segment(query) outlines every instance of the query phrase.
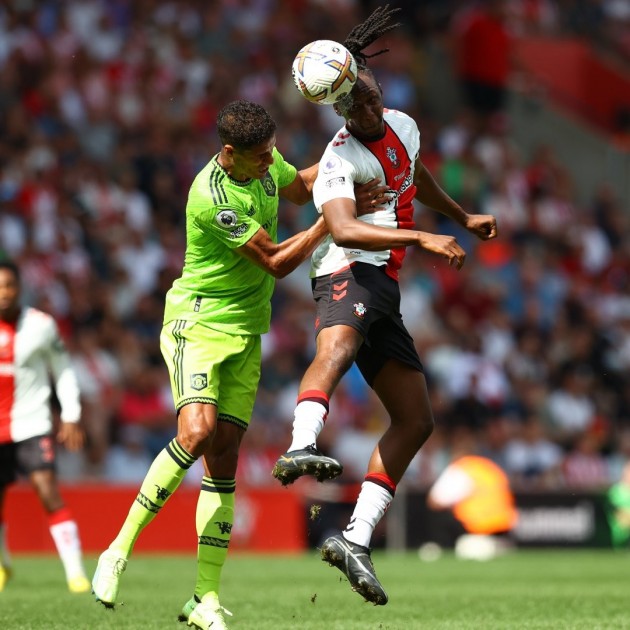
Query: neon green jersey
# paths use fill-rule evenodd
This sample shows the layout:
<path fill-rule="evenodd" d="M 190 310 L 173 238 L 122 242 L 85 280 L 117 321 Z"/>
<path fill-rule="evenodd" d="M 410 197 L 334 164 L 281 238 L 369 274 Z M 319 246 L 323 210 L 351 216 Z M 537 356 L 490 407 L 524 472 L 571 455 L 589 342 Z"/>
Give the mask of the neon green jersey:
<path fill-rule="evenodd" d="M 253 179 L 243 182 L 232 179 L 218 163 L 216 156 L 200 171 L 191 186 L 186 209 L 186 234 L 187 242 L 184 266 L 181 277 L 174 282 L 166 297 L 164 323 L 177 319 L 199 321 L 216 330 L 238 334 L 261 334 L 268 331 L 271 317 L 271 298 L 275 283 L 274 277 L 238 254 L 234 249 L 245 244 L 262 227 L 268 232 L 273 241 L 277 243 L 278 190 L 292 182 L 296 176 L 296 168 L 286 162 L 275 148 L 273 154 L 274 162 L 263 180 Z"/>

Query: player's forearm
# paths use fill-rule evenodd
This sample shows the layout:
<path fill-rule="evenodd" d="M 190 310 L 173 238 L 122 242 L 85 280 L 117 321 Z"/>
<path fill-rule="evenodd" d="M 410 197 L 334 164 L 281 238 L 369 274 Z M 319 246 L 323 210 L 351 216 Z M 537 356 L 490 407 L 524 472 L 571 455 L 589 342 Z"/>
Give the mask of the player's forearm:
<path fill-rule="evenodd" d="M 440 187 L 431 174 L 422 164 L 415 176 L 414 182 L 417 188 L 415 198 L 424 205 L 441 213 L 447 216 L 461 225 L 465 227 L 468 214 Z"/>
<path fill-rule="evenodd" d="M 297 205 L 303 205 L 312 199 L 312 190 L 318 171 L 318 164 L 315 164 L 310 167 L 298 171 L 296 177 L 292 183 L 280 190 L 280 197 L 288 200 Z"/>
<path fill-rule="evenodd" d="M 293 271 L 303 262 L 310 257 L 313 252 L 328 232 L 326 225 L 321 216 L 312 227 L 293 236 L 278 244 L 274 257 L 274 277 L 279 278 L 284 277 Z"/>
<path fill-rule="evenodd" d="M 359 249 L 367 251 L 378 251 L 420 244 L 418 232 L 411 230 L 390 228 L 377 226 L 357 220 L 342 222 L 335 222 L 330 228 L 330 232 L 336 245 L 351 249 Z"/>
<path fill-rule="evenodd" d="M 306 189 L 309 195 L 309 200 L 312 196 L 312 192 L 314 183 L 317 177 L 318 173 L 319 164 L 317 163 L 307 168 L 300 170 L 299 174 L 303 181 Z"/>

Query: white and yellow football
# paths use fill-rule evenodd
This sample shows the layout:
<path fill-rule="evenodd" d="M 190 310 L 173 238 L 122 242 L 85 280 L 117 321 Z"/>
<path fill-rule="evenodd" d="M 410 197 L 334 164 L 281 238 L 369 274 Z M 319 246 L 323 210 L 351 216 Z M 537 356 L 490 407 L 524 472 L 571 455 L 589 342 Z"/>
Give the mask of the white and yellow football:
<path fill-rule="evenodd" d="M 292 77 L 299 91 L 307 100 L 319 104 L 332 104 L 351 90 L 356 82 L 357 76 L 357 64 L 352 54 L 340 43 L 330 40 L 315 40 L 302 48 L 297 54 L 292 65 Z"/>

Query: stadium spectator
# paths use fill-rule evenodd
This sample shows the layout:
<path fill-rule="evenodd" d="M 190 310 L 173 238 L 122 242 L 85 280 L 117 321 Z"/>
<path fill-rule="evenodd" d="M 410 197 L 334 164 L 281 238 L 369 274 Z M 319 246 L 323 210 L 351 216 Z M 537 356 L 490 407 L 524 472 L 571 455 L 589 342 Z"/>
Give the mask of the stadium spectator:
<path fill-rule="evenodd" d="M 493 115 L 503 112 L 506 105 L 508 81 L 511 70 L 513 40 L 506 21 L 508 5 L 507 0 L 484 0 L 468 10 L 456 13 L 453 22 L 453 39 L 455 43 L 455 66 L 460 82 L 464 100 L 476 116 L 476 129 L 484 129 Z"/>
<path fill-rule="evenodd" d="M 518 429 L 516 434 L 506 445 L 504 469 L 509 476 L 514 487 L 528 490 L 553 488 L 558 486 L 558 480 L 562 479 L 562 473 L 561 466 L 563 458 L 563 450 L 559 445 L 548 438 L 543 425 L 537 415 L 533 414 L 528 416 Z"/>
<path fill-rule="evenodd" d="M 580 436 L 590 429 L 596 420 L 596 409 L 592 394 L 594 376 L 591 368 L 586 365 L 569 365 L 561 371 L 559 385 L 550 392 L 545 408 L 545 414 L 543 419 L 547 426 L 547 430 L 556 442 L 569 449 Z"/>
<path fill-rule="evenodd" d="M 609 470 L 603 452 L 603 442 L 602 435 L 593 430 L 589 430 L 580 434 L 567 454 L 562 463 L 564 483 L 572 490 L 598 490 L 609 485 Z"/>
<path fill-rule="evenodd" d="M 111 608 L 116 604 L 121 576 L 138 537 L 180 485 L 187 471 L 201 457 L 205 469 L 197 507 L 198 567 L 194 596 L 185 604 L 181 617 L 200 628 L 226 628 L 224 609 L 219 602 L 219 584 L 234 521 L 235 480 L 240 443 L 249 424 L 260 377 L 261 335 L 269 330 L 274 279 L 286 276 L 308 257 L 327 232 L 322 218 L 311 227 L 277 245 L 279 196 L 301 206 L 309 200 L 318 165 L 300 171 L 285 161 L 276 148 L 276 123 L 261 105 L 241 100 L 226 105 L 216 117 L 221 149 L 200 172 L 192 184 L 187 207 L 187 248 L 184 269 L 167 294 L 160 344 L 171 378 L 171 388 L 178 420 L 177 434 L 154 459 L 119 534 L 100 557 L 92 585 L 96 600 Z M 369 195 L 385 189 L 371 182 L 364 187 Z"/>
<path fill-rule="evenodd" d="M 312 257 L 313 294 L 318 307 L 315 327 L 317 352 L 301 381 L 293 426 L 293 439 L 287 451 L 277 461 L 272 474 L 285 486 L 306 473 L 321 480 L 334 478 L 343 471 L 340 463 L 317 450 L 316 442 L 329 410 L 329 401 L 339 382 L 354 361 L 387 410 L 391 423 L 372 452 L 354 512 L 344 531 L 325 540 L 321 548 L 322 559 L 343 571 L 355 592 L 377 605 L 385 605 L 389 598 L 378 580 L 371 561 L 369 545 L 374 529 L 393 500 L 396 488 L 412 459 L 432 432 L 433 421 L 422 364 L 400 315 L 400 292 L 398 274 L 407 246 L 414 246 L 442 256 L 458 270 L 464 263 L 465 253 L 454 237 L 413 230 L 413 198 L 447 216 L 483 240 L 496 237 L 496 223 L 491 215 L 469 215 L 439 187 L 419 158 L 419 132 L 413 119 L 398 111 L 384 109 L 381 89 L 368 65 L 364 49 L 399 24 L 388 24 L 395 11 L 386 6 L 377 8 L 364 22 L 354 27 L 343 43 L 358 62 L 358 80 L 350 93 L 333 104 L 336 113 L 345 119 L 345 124 L 325 150 L 314 189 L 314 202 L 326 220 L 330 233 Z M 358 218 L 352 185 L 383 174 L 393 197 L 384 212 L 365 221 Z"/>
<path fill-rule="evenodd" d="M 78 384 L 70 363 L 70 359 L 53 318 L 37 309 L 21 305 L 20 280 L 19 268 L 11 261 L 0 259 L 0 535 L 0 592 L 4 588 L 12 573 L 11 563 L 6 541 L 6 528 L 2 517 L 7 487 L 20 476 L 27 477 L 37 494 L 47 514 L 49 529 L 64 567 L 68 588 L 73 593 L 89 592 L 90 584 L 84 569 L 78 527 L 60 493 L 55 470 L 56 458 L 55 433 L 57 442 L 72 451 L 83 447 L 84 435 L 80 425 L 81 405 Z M 59 428 L 55 431 L 51 403 L 53 388 L 48 380 L 53 377 L 54 391 L 61 407 Z"/>
<path fill-rule="evenodd" d="M 143 446 L 152 461 L 175 436 L 176 431 L 173 425 L 173 407 L 171 397 L 165 395 L 163 384 L 163 371 L 156 366 L 147 363 L 139 366 L 135 372 L 129 375 L 127 386 L 123 388 L 118 409 L 118 418 L 117 429 L 123 431 L 133 427 L 143 435 Z"/>
<path fill-rule="evenodd" d="M 88 326 L 84 326 L 75 331 L 71 352 L 73 368 L 76 372 L 83 403 L 85 408 L 84 419 L 87 442 L 87 464 L 85 468 L 85 475 L 99 478 L 102 473 L 102 467 L 109 448 L 114 418 L 120 400 L 121 390 L 121 382 L 120 367 L 115 354 L 101 347 L 98 329 Z"/>

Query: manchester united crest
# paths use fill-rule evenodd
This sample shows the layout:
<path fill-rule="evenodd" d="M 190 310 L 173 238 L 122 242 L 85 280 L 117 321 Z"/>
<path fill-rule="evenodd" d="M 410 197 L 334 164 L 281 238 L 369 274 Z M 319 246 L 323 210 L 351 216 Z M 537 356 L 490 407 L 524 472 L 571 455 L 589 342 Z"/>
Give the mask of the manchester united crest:
<path fill-rule="evenodd" d="M 275 182 L 270 174 L 271 173 L 266 173 L 266 174 L 261 181 L 262 186 L 266 194 L 271 197 L 275 196 L 276 192 L 276 186 Z"/>
<path fill-rule="evenodd" d="M 197 373 L 195 374 L 191 374 L 191 388 L 198 391 L 202 390 L 206 388 L 208 383 L 207 376 L 205 373 Z"/>

